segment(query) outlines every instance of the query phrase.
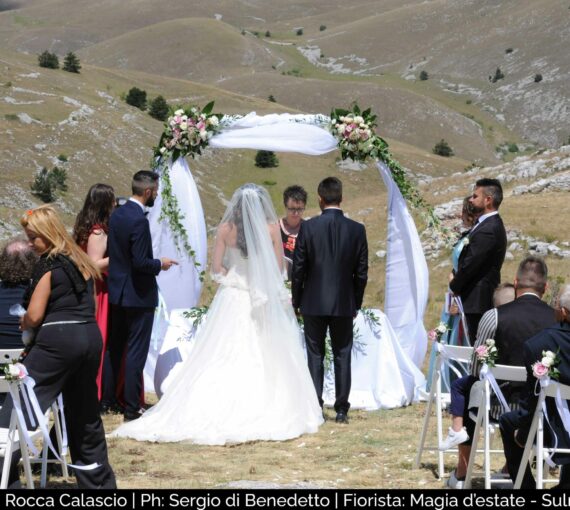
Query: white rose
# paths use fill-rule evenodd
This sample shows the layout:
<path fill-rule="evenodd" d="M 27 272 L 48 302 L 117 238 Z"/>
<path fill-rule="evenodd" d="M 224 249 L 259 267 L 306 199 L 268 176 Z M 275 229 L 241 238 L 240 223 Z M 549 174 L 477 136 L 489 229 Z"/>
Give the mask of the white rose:
<path fill-rule="evenodd" d="M 201 139 L 205 141 L 206 140 L 208 139 L 208 134 L 206 130 L 201 130 L 199 135 Z"/>
<path fill-rule="evenodd" d="M 212 126 L 218 126 L 219 124 L 219 120 L 217 117 L 213 116 L 208 119 L 208 124 Z"/>
<path fill-rule="evenodd" d="M 495 344 L 495 340 L 493 339 L 487 339 L 486 342 L 486 344 L 490 347 L 494 346 Z"/>
<path fill-rule="evenodd" d="M 544 357 L 554 360 L 556 356 L 556 354 L 551 351 L 547 351 L 546 353 L 543 353 Z"/>
<path fill-rule="evenodd" d="M 548 357 L 543 357 L 541 361 L 541 362 L 545 367 L 549 368 L 551 367 L 553 363 L 553 359 Z"/>
<path fill-rule="evenodd" d="M 188 126 L 188 123 L 184 121 L 185 122 L 181 122 L 180 127 L 180 129 L 185 130 L 187 130 Z"/>
<path fill-rule="evenodd" d="M 186 121 L 188 120 L 188 116 L 186 115 L 182 115 L 181 118 L 182 121 Z"/>
<path fill-rule="evenodd" d="M 364 121 L 363 117 L 359 116 L 357 116 L 354 118 L 354 122 L 358 124 L 362 124 Z"/>
<path fill-rule="evenodd" d="M 180 116 L 184 114 L 184 110 L 182 109 L 178 109 L 180 110 L 176 110 L 175 113 L 176 116 Z"/>
<path fill-rule="evenodd" d="M 160 149 L 160 153 L 163 154 L 165 153 L 167 149 L 165 147 L 161 147 Z"/>
<path fill-rule="evenodd" d="M 346 121 L 346 117 L 344 116 L 340 116 L 339 119 L 342 122 L 340 123 L 345 123 Z"/>

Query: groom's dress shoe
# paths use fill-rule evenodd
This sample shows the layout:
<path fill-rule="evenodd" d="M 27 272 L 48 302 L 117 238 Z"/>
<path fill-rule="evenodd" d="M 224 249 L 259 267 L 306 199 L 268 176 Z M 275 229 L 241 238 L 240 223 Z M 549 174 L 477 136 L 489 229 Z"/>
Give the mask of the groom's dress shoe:
<path fill-rule="evenodd" d="M 125 422 L 135 420 L 141 417 L 143 413 L 140 410 L 136 412 L 125 411 L 123 416 Z"/>
<path fill-rule="evenodd" d="M 338 412 L 336 416 L 335 422 L 337 423 L 348 424 L 349 422 L 348 418 L 346 413 L 342 412 Z"/>

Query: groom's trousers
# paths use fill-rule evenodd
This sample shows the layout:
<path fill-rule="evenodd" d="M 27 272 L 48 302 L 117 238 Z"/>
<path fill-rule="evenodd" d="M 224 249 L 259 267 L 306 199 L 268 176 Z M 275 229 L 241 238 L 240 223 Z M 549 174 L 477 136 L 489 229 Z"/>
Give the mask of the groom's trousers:
<path fill-rule="evenodd" d="M 323 389 L 324 377 L 325 343 L 327 328 L 330 332 L 335 378 L 335 394 L 336 398 L 334 406 L 336 412 L 348 412 L 350 405 L 348 400 L 351 386 L 351 353 L 353 341 L 353 317 L 317 316 L 303 315 L 304 329 L 309 369 L 321 407 L 323 406 Z"/>

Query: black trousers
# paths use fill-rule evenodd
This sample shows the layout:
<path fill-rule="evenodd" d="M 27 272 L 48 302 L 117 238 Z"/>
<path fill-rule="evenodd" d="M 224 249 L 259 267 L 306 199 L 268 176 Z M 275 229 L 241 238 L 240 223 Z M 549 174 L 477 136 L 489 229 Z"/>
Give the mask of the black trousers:
<path fill-rule="evenodd" d="M 465 313 L 465 317 L 467 325 L 470 343 L 472 346 L 476 343 L 477 333 L 478 326 L 483 314 L 479 313 Z"/>
<path fill-rule="evenodd" d="M 23 363 L 36 383 L 34 390 L 41 408 L 44 413 L 56 399 L 59 393 L 63 394 L 69 446 L 72 460 L 75 465 L 86 465 L 98 462 L 99 467 L 88 471 L 74 470 L 79 488 L 86 489 L 104 488 L 109 489 L 116 488 L 115 476 L 109 462 L 104 428 L 99 412 L 98 392 L 96 382 L 102 347 L 102 340 L 98 325 L 94 322 L 85 324 L 64 324 L 43 326 L 37 336 L 36 343 L 30 351 Z M 13 406 L 12 400 L 9 396 L 0 412 L 0 427 L 8 427 Z M 9 482 L 13 483 L 19 478 L 16 467 L 20 452 L 14 454 Z"/>
<path fill-rule="evenodd" d="M 111 305 L 111 328 L 103 372 L 103 396 L 102 400 L 105 405 L 112 405 L 116 400 L 116 387 L 125 351 L 125 382 L 124 391 L 125 411 L 131 413 L 137 413 L 140 407 L 140 398 L 143 387 L 143 373 L 150 344 L 154 315 L 154 308 L 146 308 L 124 307 L 116 305 Z"/>
<path fill-rule="evenodd" d="M 325 341 L 327 329 L 330 329 L 331 342 L 335 375 L 335 388 L 336 398 L 334 407 L 337 412 L 347 413 L 350 407 L 349 398 L 351 383 L 351 355 L 353 340 L 353 317 L 316 316 L 303 315 L 305 337 L 308 359 L 308 366 L 321 406 L 323 405 L 324 362 L 325 356 Z"/>

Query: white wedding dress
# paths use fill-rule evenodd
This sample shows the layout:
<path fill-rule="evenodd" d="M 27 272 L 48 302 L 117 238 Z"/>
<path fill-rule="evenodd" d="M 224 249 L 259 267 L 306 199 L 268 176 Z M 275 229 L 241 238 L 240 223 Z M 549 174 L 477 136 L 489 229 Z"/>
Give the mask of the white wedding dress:
<path fill-rule="evenodd" d="M 274 280 L 263 273 L 252 275 L 260 266 L 252 244 L 248 243 L 249 256 L 244 258 L 238 248 L 226 248 L 223 266 L 228 269 L 226 275 L 215 276 L 220 286 L 208 312 L 207 320 L 195 339 L 195 346 L 190 356 L 177 371 L 160 401 L 137 420 L 125 423 L 113 432 L 112 436 L 159 442 L 189 441 L 200 444 L 217 445 L 258 440 L 288 440 L 306 433 L 316 432 L 323 418 L 304 355 L 301 335 L 282 281 L 273 288 L 263 286 Z M 263 218 L 264 227 L 267 231 L 267 221 Z M 252 286 L 252 281 L 261 283 Z"/>

